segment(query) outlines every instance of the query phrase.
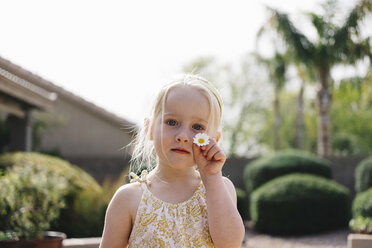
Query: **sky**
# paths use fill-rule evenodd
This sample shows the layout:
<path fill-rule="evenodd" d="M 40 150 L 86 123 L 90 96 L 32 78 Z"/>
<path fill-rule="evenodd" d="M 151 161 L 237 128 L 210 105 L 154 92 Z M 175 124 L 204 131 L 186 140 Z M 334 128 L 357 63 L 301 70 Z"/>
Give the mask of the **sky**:
<path fill-rule="evenodd" d="M 43 0 L 0 0 L 1 16 L 0 56 L 105 109 L 127 120 L 140 124 L 149 111 L 155 92 L 174 75 L 181 73 L 182 67 L 198 57 L 207 56 L 215 57 L 219 61 L 228 63 L 236 61 L 255 49 L 255 41 L 256 33 L 267 17 L 266 5 L 288 12 L 296 18 L 301 12 L 313 10 L 319 7 L 320 0 L 309 0 L 305 1 L 293 0 L 190 0 L 186 1 L 168 0 L 105 1 L 67 0 L 63 1 Z"/>

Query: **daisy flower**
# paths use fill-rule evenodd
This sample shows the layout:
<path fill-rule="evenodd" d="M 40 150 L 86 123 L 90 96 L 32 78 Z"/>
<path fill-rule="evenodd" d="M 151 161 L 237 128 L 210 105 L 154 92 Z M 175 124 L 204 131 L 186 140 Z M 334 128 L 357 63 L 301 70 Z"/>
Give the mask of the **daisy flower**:
<path fill-rule="evenodd" d="M 193 140 L 193 143 L 197 144 L 198 146 L 202 146 L 210 144 L 209 143 L 209 136 L 205 133 L 199 133 L 197 134 L 196 134 Z"/>

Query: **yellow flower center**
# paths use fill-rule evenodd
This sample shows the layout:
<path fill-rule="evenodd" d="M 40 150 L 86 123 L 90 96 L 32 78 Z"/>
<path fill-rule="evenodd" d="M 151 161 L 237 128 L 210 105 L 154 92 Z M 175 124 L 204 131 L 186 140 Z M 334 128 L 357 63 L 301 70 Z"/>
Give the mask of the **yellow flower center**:
<path fill-rule="evenodd" d="M 201 138 L 197 141 L 201 144 L 202 144 L 206 141 L 202 138 Z"/>

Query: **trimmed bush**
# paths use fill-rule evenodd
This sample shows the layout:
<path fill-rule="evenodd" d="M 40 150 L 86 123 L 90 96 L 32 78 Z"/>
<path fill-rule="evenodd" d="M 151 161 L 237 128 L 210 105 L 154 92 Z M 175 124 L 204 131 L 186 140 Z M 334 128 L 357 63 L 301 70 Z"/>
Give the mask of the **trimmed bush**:
<path fill-rule="evenodd" d="M 355 173 L 355 189 L 357 193 L 363 192 L 364 191 L 372 187 L 372 156 L 370 157 L 365 159 L 360 162 L 356 168 Z"/>
<path fill-rule="evenodd" d="M 331 180 L 318 176 L 307 174 L 296 173 L 276 178 L 263 185 L 253 192 L 251 196 L 250 214 L 255 227 L 259 231 L 274 234 L 298 234 L 319 232 L 341 227 L 346 227 L 350 218 L 349 192 L 346 188 Z"/>
<path fill-rule="evenodd" d="M 7 169 L 14 167 L 24 167 L 33 168 L 37 170 L 45 169 L 52 172 L 57 175 L 62 175 L 66 180 L 68 186 L 66 192 L 60 196 L 65 202 L 65 207 L 61 211 L 60 216 L 51 228 L 57 231 L 61 231 L 67 234 L 68 237 L 77 237 L 100 236 L 102 233 L 105 211 L 107 207 L 107 203 L 102 200 L 102 190 L 98 183 L 91 176 L 81 169 L 61 159 L 47 155 L 32 153 L 16 152 L 18 153 L 7 153 L 0 156 L 0 174 L 5 173 Z"/>
<path fill-rule="evenodd" d="M 296 151 L 285 151 L 283 152 L 279 152 L 271 156 L 260 158 L 255 160 L 246 166 L 244 173 L 244 179 L 248 194 L 252 192 L 261 185 L 277 177 L 292 173 L 306 173 L 321 176 L 327 178 L 331 178 L 331 164 L 325 160 L 304 152 Z"/>
<path fill-rule="evenodd" d="M 370 189 L 358 194 L 357 195 L 354 200 L 353 202 L 352 209 L 353 217 L 356 218 L 360 216 L 367 217 L 372 217 L 372 188 L 370 188 Z"/>

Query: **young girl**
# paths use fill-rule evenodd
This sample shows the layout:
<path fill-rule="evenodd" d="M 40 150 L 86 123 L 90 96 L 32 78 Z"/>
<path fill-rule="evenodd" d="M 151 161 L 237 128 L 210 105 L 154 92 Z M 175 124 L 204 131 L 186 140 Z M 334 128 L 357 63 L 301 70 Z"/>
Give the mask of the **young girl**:
<path fill-rule="evenodd" d="M 186 75 L 163 87 L 154 104 L 151 117 L 145 120 L 144 128 L 137 137 L 133 154 L 133 162 L 143 168 L 145 164 L 151 172 L 143 171 L 140 178 L 132 174 L 135 182 L 123 186 L 118 189 L 108 206 L 102 240 L 100 248 L 145 247 L 240 247 L 245 233 L 244 226 L 236 207 L 236 195 L 234 186 L 230 180 L 222 176 L 221 170 L 227 158 L 217 143 L 221 137 L 221 128 L 222 106 L 220 98 L 217 92 L 209 82 L 199 76 L 191 75 Z"/>

